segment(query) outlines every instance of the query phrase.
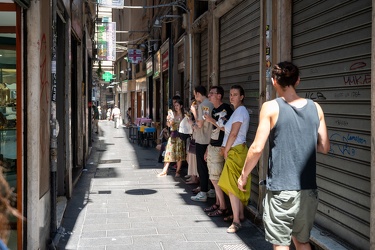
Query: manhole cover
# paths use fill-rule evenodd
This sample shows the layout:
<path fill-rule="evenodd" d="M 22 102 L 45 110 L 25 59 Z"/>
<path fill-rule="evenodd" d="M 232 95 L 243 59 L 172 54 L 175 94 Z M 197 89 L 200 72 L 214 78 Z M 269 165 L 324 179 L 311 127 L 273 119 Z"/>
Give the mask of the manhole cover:
<path fill-rule="evenodd" d="M 129 190 L 125 191 L 126 194 L 135 195 L 148 195 L 156 193 L 158 191 L 151 189 L 131 189 L 133 190 Z"/>
<path fill-rule="evenodd" d="M 112 159 L 110 160 L 100 160 L 99 163 L 100 164 L 116 163 L 121 163 L 121 159 Z"/>

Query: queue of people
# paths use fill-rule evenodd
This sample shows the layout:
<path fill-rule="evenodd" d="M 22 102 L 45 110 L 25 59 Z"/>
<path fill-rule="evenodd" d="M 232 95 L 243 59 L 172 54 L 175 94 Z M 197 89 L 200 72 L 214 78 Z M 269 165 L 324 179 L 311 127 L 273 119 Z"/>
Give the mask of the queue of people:
<path fill-rule="evenodd" d="M 186 140 L 186 144 L 182 143 L 181 136 L 177 133 L 177 128 L 181 123 L 183 115 L 182 112 L 182 101 L 175 97 L 173 99 L 175 109 L 167 117 L 167 125 L 170 129 L 170 136 L 165 146 L 164 167 L 158 177 L 166 176 L 169 165 L 173 162 L 177 162 L 176 177 L 180 175 L 181 162 L 182 158 L 174 159 L 169 156 L 174 155 L 182 155 L 188 162 L 188 172 L 186 184 L 200 184 L 197 188 L 192 191 L 196 194 L 191 196 L 191 200 L 199 202 L 205 202 L 209 198 L 216 198 L 215 204 L 203 210 L 211 217 L 223 216 L 226 221 L 233 222 L 233 226 L 227 229 L 229 233 L 233 233 L 239 230 L 239 218 L 244 218 L 243 207 L 239 206 L 240 199 L 236 199 L 234 188 L 229 189 L 226 185 L 230 187 L 237 187 L 236 181 L 240 175 L 242 169 L 238 166 L 236 176 L 225 176 L 225 180 L 221 181 L 224 187 L 219 186 L 223 168 L 238 158 L 238 154 L 233 156 L 234 159 L 230 158 L 233 150 L 229 152 L 232 147 L 236 149 L 236 146 L 241 149 L 241 156 L 242 160 L 237 165 L 243 165 L 247 150 L 245 143 L 247 131 L 249 127 L 249 115 L 246 108 L 243 106 L 244 92 L 243 88 L 237 84 L 231 88 L 230 97 L 231 104 L 235 109 L 239 108 L 233 121 L 231 119 L 233 110 L 230 104 L 223 103 L 224 89 L 220 86 L 212 86 L 207 94 L 205 86 L 198 86 L 194 88 L 194 99 L 190 107 L 190 114 L 184 117 L 191 128 L 191 137 Z M 230 197 L 233 215 L 228 211 L 225 199 L 224 192 Z M 184 150 L 185 154 L 181 154 L 181 143 L 188 146 Z M 244 198 L 240 201 L 245 203 L 248 201 L 249 194 Z M 229 146 L 226 151 L 224 145 L 227 140 Z M 233 168 L 234 162 L 228 168 Z M 231 126 L 225 127 L 227 123 Z M 230 169 L 226 172 L 234 171 Z"/>
<path fill-rule="evenodd" d="M 186 116 L 192 129 L 192 136 L 187 141 L 185 153 L 180 152 L 185 150 L 181 143 L 182 139 L 174 139 L 177 135 L 171 136 L 167 141 L 168 154 L 180 153 L 181 157 L 173 160 L 178 161 L 188 159 L 188 184 L 195 183 L 199 180 L 199 187 L 195 189 L 196 195 L 192 196 L 191 200 L 204 203 L 213 191 L 217 201 L 212 205 L 204 209 L 208 216 L 223 216 L 225 220 L 231 223 L 226 232 L 235 233 L 242 228 L 241 222 L 245 219 L 244 208 L 250 199 L 251 181 L 251 172 L 255 167 L 261 155 L 267 141 L 269 139 L 269 165 L 265 182 L 267 191 L 264 201 L 264 210 L 263 219 L 266 240 L 273 244 L 275 249 L 289 249 L 292 240 L 297 249 L 311 249 L 309 242 L 310 235 L 318 203 L 318 197 L 316 179 L 316 152 L 328 154 L 330 146 L 323 110 L 319 105 L 311 100 L 299 97 L 295 89 L 300 83 L 299 68 L 290 62 L 282 62 L 274 65 L 271 75 L 272 83 L 279 97 L 274 100 L 268 101 L 263 104 L 260 113 L 259 123 L 255 138 L 249 149 L 246 140 L 250 122 L 250 114 L 244 105 L 245 91 L 240 85 L 233 85 L 230 90 L 229 100 L 231 105 L 223 103 L 224 91 L 221 86 L 211 86 L 208 95 L 204 86 L 197 86 L 194 90 L 194 97 L 198 105 L 193 102 L 190 107 L 191 115 Z M 173 134 L 184 115 L 181 111 L 182 104 L 180 100 L 173 111 L 174 118 L 167 123 Z M 224 193 L 229 197 L 232 213 L 227 206 Z M 164 167 L 159 176 L 166 176 L 168 167 Z M 176 178 L 178 177 L 181 164 L 177 166 Z M 195 146 L 195 153 L 190 149 L 193 142 Z M 164 164 L 168 164 L 172 161 L 168 157 Z"/>

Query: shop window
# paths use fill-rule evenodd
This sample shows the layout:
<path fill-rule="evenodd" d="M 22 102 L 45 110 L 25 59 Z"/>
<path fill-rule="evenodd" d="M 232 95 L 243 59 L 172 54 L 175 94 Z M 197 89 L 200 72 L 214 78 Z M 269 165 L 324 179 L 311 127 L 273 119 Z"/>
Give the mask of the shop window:
<path fill-rule="evenodd" d="M 21 83 L 17 75 L 17 57 L 20 57 L 16 39 L 17 29 L 17 24 L 16 5 L 12 4 L 0 4 L 0 163 L 5 178 L 9 185 L 17 195 L 17 199 L 11 204 L 16 207 L 20 207 L 22 196 L 22 190 L 18 190 L 21 186 L 19 182 L 22 178 L 17 171 L 22 166 L 18 166 L 17 155 L 17 130 L 20 125 L 17 119 L 17 113 L 21 111 L 16 108 L 20 106 L 20 96 L 17 96 L 17 88 L 19 88 Z M 17 233 L 18 225 L 16 217 L 9 217 L 11 233 L 8 242 L 9 249 L 17 249 L 19 233 Z"/>

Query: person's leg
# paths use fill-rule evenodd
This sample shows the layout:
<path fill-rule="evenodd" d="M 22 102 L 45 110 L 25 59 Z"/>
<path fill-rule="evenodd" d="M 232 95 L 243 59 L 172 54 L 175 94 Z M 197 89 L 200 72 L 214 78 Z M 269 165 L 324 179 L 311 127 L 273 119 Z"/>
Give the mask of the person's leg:
<path fill-rule="evenodd" d="M 208 145 L 205 145 L 196 143 L 196 152 L 197 168 L 200 179 L 200 184 L 201 192 L 208 192 L 208 187 L 209 177 L 208 172 L 207 163 L 204 159 L 204 155 L 206 151 Z"/>
<path fill-rule="evenodd" d="M 162 172 L 157 175 L 157 177 L 162 177 L 167 175 L 168 168 L 169 166 L 169 162 L 165 162 L 164 165 Z"/>
<path fill-rule="evenodd" d="M 276 250 L 289 250 L 289 246 L 274 245 L 273 244 L 273 249 Z"/>
<path fill-rule="evenodd" d="M 292 235 L 292 239 L 295 246 L 297 250 L 311 250 L 311 246 L 309 242 L 304 243 L 300 242 L 293 236 Z"/>
<path fill-rule="evenodd" d="M 225 210 L 227 208 L 226 206 L 224 194 L 220 187 L 218 185 L 218 181 L 216 180 L 211 180 L 212 183 L 214 187 L 216 195 L 216 200 L 218 201 L 215 203 L 221 205 L 218 207 L 222 210 Z"/>
<path fill-rule="evenodd" d="M 244 217 L 240 218 L 240 214 L 241 206 L 243 206 L 243 205 L 239 199 L 239 198 L 234 195 L 235 194 L 229 193 L 229 196 L 232 209 L 233 213 L 233 222 L 239 224 L 240 224 L 241 220 L 245 218 Z"/>
<path fill-rule="evenodd" d="M 310 240 L 310 235 L 314 224 L 314 220 L 319 202 L 318 191 L 314 189 L 310 190 L 300 190 L 295 199 L 298 204 L 297 212 L 294 219 L 293 230 L 292 235 L 292 239 L 297 250 L 311 250 L 311 246 L 309 242 Z"/>
<path fill-rule="evenodd" d="M 180 172 L 182 164 L 182 161 L 178 161 L 176 164 L 177 166 L 176 170 L 175 177 L 180 177 Z"/>

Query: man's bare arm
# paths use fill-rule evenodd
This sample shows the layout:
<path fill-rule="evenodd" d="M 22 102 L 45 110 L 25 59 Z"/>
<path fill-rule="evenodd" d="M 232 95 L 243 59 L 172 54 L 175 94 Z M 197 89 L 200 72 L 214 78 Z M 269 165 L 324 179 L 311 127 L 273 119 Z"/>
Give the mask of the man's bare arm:
<path fill-rule="evenodd" d="M 318 152 L 325 154 L 327 154 L 330 149 L 330 142 L 328 137 L 328 133 L 324 116 L 324 113 L 322 109 L 318 103 L 315 103 L 315 104 L 317 108 L 320 121 L 320 124 L 318 130 L 318 137 L 317 148 Z"/>

